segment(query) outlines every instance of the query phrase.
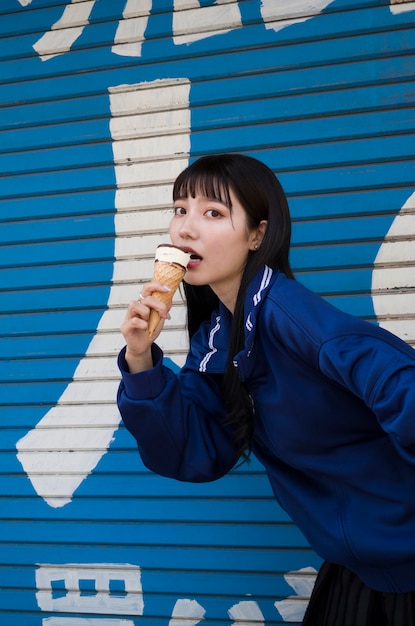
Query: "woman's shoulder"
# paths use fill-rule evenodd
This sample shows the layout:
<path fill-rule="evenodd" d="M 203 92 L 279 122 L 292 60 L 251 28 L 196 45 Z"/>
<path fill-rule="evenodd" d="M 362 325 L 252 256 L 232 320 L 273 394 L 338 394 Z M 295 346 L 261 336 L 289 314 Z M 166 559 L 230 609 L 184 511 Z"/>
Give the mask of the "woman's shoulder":
<path fill-rule="evenodd" d="M 401 339 L 384 329 L 374 322 L 367 321 L 339 309 L 328 302 L 321 296 L 310 290 L 298 281 L 287 278 L 280 273 L 268 292 L 263 312 L 263 320 L 267 326 L 274 324 L 274 331 L 300 348 L 302 344 L 313 345 L 315 350 L 319 350 L 325 345 L 339 341 L 343 342 L 348 337 L 360 337 L 366 342 L 381 342 L 401 351 L 413 357 L 412 349 Z"/>
<path fill-rule="evenodd" d="M 344 318 L 344 316 L 351 317 L 328 303 L 323 297 L 312 291 L 299 281 L 294 279 L 289 278 L 279 271 L 274 276 L 264 300 L 265 310 L 269 312 L 273 310 L 278 311 L 279 317 L 283 316 L 297 323 L 306 325 L 319 319 L 323 316 L 328 317 L 334 316 Z"/>

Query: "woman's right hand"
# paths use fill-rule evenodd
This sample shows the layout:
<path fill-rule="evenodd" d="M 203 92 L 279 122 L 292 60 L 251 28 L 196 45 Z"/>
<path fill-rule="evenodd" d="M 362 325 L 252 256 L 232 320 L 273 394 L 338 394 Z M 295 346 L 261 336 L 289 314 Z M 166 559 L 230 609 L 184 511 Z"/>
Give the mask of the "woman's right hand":
<path fill-rule="evenodd" d="M 125 358 L 128 365 L 130 373 L 136 373 L 148 370 L 153 367 L 151 352 L 151 346 L 153 342 L 159 335 L 163 327 L 165 320 L 169 318 L 169 312 L 170 308 L 152 295 L 155 291 L 162 292 L 169 291 L 169 287 L 159 282 L 149 282 L 144 285 L 139 298 L 129 304 L 125 319 L 120 328 L 127 345 L 126 349 Z M 149 339 L 148 334 L 148 322 L 151 309 L 156 310 L 159 314 L 161 319 L 155 331 Z"/>

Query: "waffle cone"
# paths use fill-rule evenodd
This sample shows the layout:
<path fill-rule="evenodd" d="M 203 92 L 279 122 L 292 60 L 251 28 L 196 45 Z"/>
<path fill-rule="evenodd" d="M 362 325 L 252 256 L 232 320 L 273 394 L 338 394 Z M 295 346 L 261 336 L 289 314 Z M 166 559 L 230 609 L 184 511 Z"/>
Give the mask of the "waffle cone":
<path fill-rule="evenodd" d="M 172 301 L 175 293 L 186 272 L 186 268 L 178 264 L 169 262 L 160 261 L 156 260 L 154 265 L 153 280 L 161 282 L 169 286 L 172 291 L 166 292 L 153 292 L 152 296 L 156 298 L 168 306 Z M 158 312 L 153 309 L 150 312 L 148 327 L 148 336 L 151 337 L 160 320 Z"/>

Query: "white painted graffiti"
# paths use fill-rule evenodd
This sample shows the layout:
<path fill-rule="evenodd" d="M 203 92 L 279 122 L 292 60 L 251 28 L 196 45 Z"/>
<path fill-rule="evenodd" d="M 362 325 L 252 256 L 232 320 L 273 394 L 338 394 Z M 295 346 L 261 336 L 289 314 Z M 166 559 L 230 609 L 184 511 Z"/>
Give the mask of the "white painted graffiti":
<path fill-rule="evenodd" d="M 219 34 L 224 34 L 234 29 L 242 27 L 242 22 L 239 3 L 226 0 L 219 0 L 208 6 L 202 6 L 198 0 L 174 0 L 173 23 L 173 42 L 177 45 L 187 44 Z M 81 35 L 87 25 L 96 0 L 85 1 L 74 0 L 64 8 L 62 15 L 40 39 L 32 46 L 43 61 L 68 52 Z M 112 51 L 117 55 L 136 57 L 140 57 L 152 6 L 152 0 L 127 0 L 116 31 Z M 332 0 L 298 0 L 294 3 L 271 0 L 261 0 L 261 14 L 265 27 L 276 31 L 307 20 L 319 13 L 330 4 Z M 31 0 L 26 0 L 27 5 Z"/>
<path fill-rule="evenodd" d="M 141 571 L 139 567 L 127 564 L 73 564 L 55 565 L 39 564 L 36 573 L 36 596 L 39 608 L 46 612 L 77 612 L 101 614 L 130 615 L 142 615 L 144 607 L 141 579 Z M 112 588 L 116 582 L 116 587 Z"/>
<path fill-rule="evenodd" d="M 55 613 L 89 613 L 112 616 L 96 618 L 64 617 L 57 616 L 44 618 L 42 624 L 50 626 L 97 626 L 102 624 L 106 626 L 134 626 L 134 622 L 113 616 L 144 616 L 145 607 L 141 579 L 141 570 L 138 566 L 127 564 L 85 564 L 69 563 L 59 565 L 39 564 L 36 571 L 37 603 L 42 612 Z M 287 600 L 275 602 L 275 607 L 285 622 L 294 622 L 302 620 L 317 572 L 312 568 L 304 568 L 295 572 L 289 572 L 284 577 L 286 581 L 296 592 L 297 596 L 290 596 Z M 176 600 L 168 626 L 196 626 L 205 618 L 206 610 L 196 600 L 184 598 Z M 265 626 L 265 619 L 257 602 L 250 600 L 239 602 L 228 609 L 228 617 L 233 620 L 232 626 Z"/>
<path fill-rule="evenodd" d="M 415 191 L 406 201 L 394 219 L 375 258 L 372 276 L 372 299 L 375 312 L 380 325 L 406 341 L 413 340 L 413 333 L 415 305 L 414 279 L 415 273 L 415 213 Z"/>
<path fill-rule="evenodd" d="M 18 458 L 37 493 L 53 508 L 59 508 L 71 502 L 73 494 L 87 475 L 91 473 L 108 449 L 121 420 L 115 402 L 119 382 L 116 359 L 101 356 L 122 348 L 123 340 L 121 333 L 101 332 L 119 328 L 129 302 L 137 296 L 137 281 L 141 272 L 147 271 L 144 265 L 133 260 L 137 250 L 145 245 L 140 234 L 144 227 L 140 222 L 147 219 L 149 206 L 171 205 L 171 186 L 174 179 L 187 164 L 190 147 L 190 119 L 189 100 L 190 82 L 186 79 L 174 79 L 114 87 L 110 88 L 111 131 L 117 188 L 115 200 L 117 211 L 115 219 L 115 259 L 108 308 L 102 316 L 95 335 L 76 369 L 71 382 L 66 388 L 56 405 L 17 444 Z M 157 226 L 166 230 L 170 212 L 156 211 L 160 222 Z M 148 245 L 152 253 L 155 240 L 150 238 Z M 146 160 L 149 156 L 156 157 L 158 161 Z M 177 154 L 177 159 L 171 159 L 170 154 Z M 137 162 L 138 153 L 142 159 Z"/>
<path fill-rule="evenodd" d="M 223 34 L 242 25 L 240 10 L 237 2 L 231 3 L 226 0 L 217 0 L 212 5 L 204 6 L 197 0 L 174 0 L 173 23 L 173 40 L 176 45 L 186 44 L 219 34 Z M 65 8 L 61 16 L 41 38 L 32 46 L 43 61 L 68 52 L 81 35 L 88 24 L 94 6 L 97 0 L 72 0 Z M 152 7 L 152 0 L 127 0 L 116 31 L 112 51 L 117 55 L 137 57 L 141 55 L 142 46 Z M 300 0 L 290 3 L 280 0 L 261 0 L 261 14 L 265 27 L 276 31 L 307 20 L 319 13 L 329 5 L 332 0 Z M 396 0 L 390 0 L 390 11 L 395 14 L 415 9 L 415 2 L 396 3 Z M 18 0 L 22 6 L 29 6 L 33 0 Z"/>
<path fill-rule="evenodd" d="M 274 604 L 284 621 L 289 622 L 301 622 L 304 616 L 315 581 L 317 573 L 313 567 L 306 567 L 294 572 L 289 572 L 283 576 L 289 586 L 294 590 L 295 595 L 289 596 L 286 600 L 276 601 Z"/>

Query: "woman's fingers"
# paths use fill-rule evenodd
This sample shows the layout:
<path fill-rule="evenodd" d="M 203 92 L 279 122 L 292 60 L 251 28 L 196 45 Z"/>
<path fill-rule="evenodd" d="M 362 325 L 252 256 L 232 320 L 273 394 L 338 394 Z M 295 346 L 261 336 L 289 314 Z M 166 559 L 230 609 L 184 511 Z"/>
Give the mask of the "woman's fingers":
<path fill-rule="evenodd" d="M 138 300 L 142 301 L 145 298 L 152 295 L 155 292 L 166 292 L 171 291 L 170 287 L 158 281 L 154 281 L 144 284 L 141 292 L 138 297 Z"/>
<path fill-rule="evenodd" d="M 164 303 L 152 294 L 156 291 L 162 291 L 162 283 L 150 283 L 144 287 L 138 298 L 129 304 L 124 322 L 122 326 L 122 331 L 128 330 L 128 324 L 129 322 L 134 329 L 146 330 L 148 321 L 150 316 L 151 309 L 156 310 L 162 319 L 170 319 L 169 311 L 170 307 Z M 157 290 L 153 288 L 157 286 Z"/>
<path fill-rule="evenodd" d="M 126 341 L 130 353 L 139 355 L 146 350 L 157 337 L 161 331 L 165 320 L 170 318 L 169 311 L 171 305 L 167 305 L 155 296 L 155 292 L 166 292 L 171 290 L 160 282 L 151 282 L 143 285 L 142 290 L 136 300 L 130 302 L 124 321 L 120 329 Z M 161 320 L 150 342 L 147 334 L 150 315 L 152 309 L 158 312 Z"/>
<path fill-rule="evenodd" d="M 150 309 L 156 310 L 162 318 L 167 319 L 169 318 L 169 312 L 170 306 L 168 306 L 158 298 L 154 296 L 154 293 L 169 292 L 170 288 L 162 283 L 158 282 L 153 282 L 144 284 L 143 288 L 136 301 L 131 303 L 132 307 L 136 314 L 144 317 L 147 320 L 150 314 Z M 139 308 L 141 304 L 142 308 Z"/>

